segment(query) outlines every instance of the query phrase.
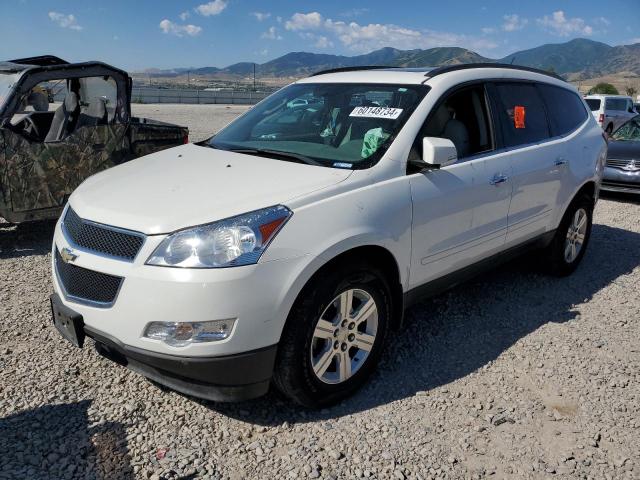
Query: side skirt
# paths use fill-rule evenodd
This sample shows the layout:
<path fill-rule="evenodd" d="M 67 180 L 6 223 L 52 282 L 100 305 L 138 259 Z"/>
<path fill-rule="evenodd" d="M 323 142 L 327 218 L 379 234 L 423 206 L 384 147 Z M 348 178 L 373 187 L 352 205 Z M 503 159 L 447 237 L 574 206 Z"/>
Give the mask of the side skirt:
<path fill-rule="evenodd" d="M 496 254 L 464 268 L 414 288 L 404 294 L 404 307 L 406 309 L 418 302 L 441 293 L 469 280 L 488 270 L 492 269 L 501 264 L 505 263 L 531 251 L 547 247 L 552 241 L 557 231 L 553 230 Z"/>

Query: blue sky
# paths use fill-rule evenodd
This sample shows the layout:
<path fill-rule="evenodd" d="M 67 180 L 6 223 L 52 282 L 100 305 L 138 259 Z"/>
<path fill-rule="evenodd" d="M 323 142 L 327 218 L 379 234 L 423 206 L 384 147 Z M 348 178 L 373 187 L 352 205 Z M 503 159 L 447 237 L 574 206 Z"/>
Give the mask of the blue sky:
<path fill-rule="evenodd" d="M 0 44 L 0 59 L 49 53 L 74 61 L 98 59 L 132 70 L 154 67 L 224 66 L 240 61 L 264 62 L 291 51 L 305 51 L 353 55 L 388 46 L 404 49 L 443 46 L 463 46 L 495 59 L 517 50 L 584 37 L 614 45 L 640 42 L 640 0 L 542 0 L 530 1 L 458 0 L 449 2 L 420 0 L 315 1 L 253 0 L 174 1 L 164 0 L 112 0 L 108 1 L 76 0 L 0 0 L 0 29 L 5 39 Z"/>

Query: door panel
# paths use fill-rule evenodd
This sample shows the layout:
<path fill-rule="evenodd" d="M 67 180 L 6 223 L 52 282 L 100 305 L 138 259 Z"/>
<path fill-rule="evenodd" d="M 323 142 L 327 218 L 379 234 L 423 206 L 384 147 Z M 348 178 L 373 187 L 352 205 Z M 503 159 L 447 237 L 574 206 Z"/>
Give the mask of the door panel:
<path fill-rule="evenodd" d="M 502 82 L 494 84 L 490 90 L 494 107 L 494 121 L 500 126 L 501 138 L 501 146 L 511 159 L 512 177 L 512 195 L 508 217 L 507 246 L 520 242 L 546 231 L 551 220 L 553 209 L 556 204 L 561 187 L 562 172 L 566 167 L 566 154 L 563 140 L 550 141 L 551 133 L 545 106 L 540 92 L 535 84 L 530 82 Z"/>
<path fill-rule="evenodd" d="M 511 152 L 513 173 L 513 191 L 509 215 L 509 226 L 507 236 L 507 244 L 523 240 L 545 232 L 549 225 L 562 185 L 562 178 L 567 167 L 561 162 L 565 162 L 568 155 L 564 148 L 564 141 L 555 141 L 521 149 Z"/>
<path fill-rule="evenodd" d="M 410 178 L 413 205 L 412 257 L 411 286 L 417 286 L 474 263 L 503 248 L 506 233 L 511 187 L 508 181 L 491 185 L 491 180 L 498 171 L 506 176 L 510 174 L 509 160 L 507 156 L 495 156 L 465 161 L 437 170 L 433 170 L 414 175 Z"/>
<path fill-rule="evenodd" d="M 63 206 L 67 198 L 78 185 L 91 175 L 115 165 L 120 157 L 124 157 L 129 151 L 123 140 L 127 125 L 112 125 L 110 126 L 86 127 L 77 130 L 62 141 L 46 143 L 29 141 L 20 134 L 5 130 L 7 171 L 11 173 L 6 178 L 13 211 L 18 212 Z"/>

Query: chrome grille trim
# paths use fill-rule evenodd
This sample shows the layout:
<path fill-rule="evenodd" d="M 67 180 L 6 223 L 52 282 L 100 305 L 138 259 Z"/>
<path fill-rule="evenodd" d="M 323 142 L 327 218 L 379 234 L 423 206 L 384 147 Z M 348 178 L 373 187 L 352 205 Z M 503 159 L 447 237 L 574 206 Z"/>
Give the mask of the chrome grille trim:
<path fill-rule="evenodd" d="M 633 161 L 629 159 L 624 160 L 622 159 L 618 159 L 608 158 L 606 162 L 606 166 L 610 167 L 619 168 L 623 168 L 630 164 Z"/>
<path fill-rule="evenodd" d="M 56 279 L 65 298 L 70 301 L 99 308 L 109 308 L 115 303 L 125 278 L 83 268 L 63 261 L 57 246 L 56 245 L 54 264 Z"/>
<path fill-rule="evenodd" d="M 76 249 L 119 260 L 133 262 L 146 240 L 146 236 L 142 233 L 102 224 L 80 218 L 69 205 L 65 213 L 61 224 L 63 233 L 70 245 Z"/>

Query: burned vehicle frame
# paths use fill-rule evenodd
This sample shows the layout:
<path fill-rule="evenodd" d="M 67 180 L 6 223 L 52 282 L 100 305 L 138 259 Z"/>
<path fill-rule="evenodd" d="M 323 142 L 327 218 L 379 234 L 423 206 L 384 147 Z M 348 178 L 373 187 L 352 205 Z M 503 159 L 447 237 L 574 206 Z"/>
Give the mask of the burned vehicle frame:
<path fill-rule="evenodd" d="M 101 62 L 69 63 L 53 55 L 14 60 L 0 63 L 0 217 L 12 223 L 57 218 L 71 193 L 80 183 L 93 174 L 141 156 L 188 142 L 188 128 L 131 116 L 131 103 L 132 80 L 126 72 Z"/>

